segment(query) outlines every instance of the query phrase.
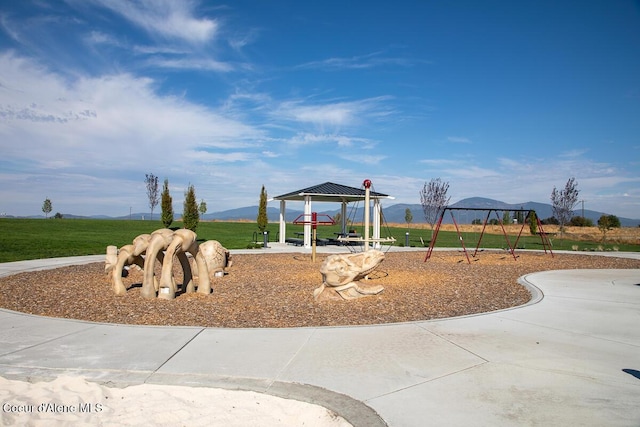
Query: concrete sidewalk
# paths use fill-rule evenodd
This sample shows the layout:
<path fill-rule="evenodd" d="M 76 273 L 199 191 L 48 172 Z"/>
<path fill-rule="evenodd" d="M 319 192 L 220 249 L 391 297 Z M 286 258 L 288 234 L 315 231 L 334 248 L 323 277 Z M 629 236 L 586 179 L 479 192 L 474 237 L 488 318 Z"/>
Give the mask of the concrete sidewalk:
<path fill-rule="evenodd" d="M 564 270 L 531 274 L 520 279 L 538 295 L 534 303 L 518 308 L 462 318 L 374 326 L 273 329 L 240 329 L 126 326 L 47 318 L 0 310 L 0 375 L 13 379 L 52 378 L 61 374 L 80 375 L 96 382 L 119 385 L 143 383 L 170 384 L 246 389 L 313 402 L 334 410 L 355 425 L 423 426 L 427 425 L 470 426 L 556 425 L 617 426 L 640 426 L 640 270 Z M 102 261 L 104 256 L 0 264 L 0 276 L 38 269 Z M 614 255 L 640 259 L 640 253 Z"/>

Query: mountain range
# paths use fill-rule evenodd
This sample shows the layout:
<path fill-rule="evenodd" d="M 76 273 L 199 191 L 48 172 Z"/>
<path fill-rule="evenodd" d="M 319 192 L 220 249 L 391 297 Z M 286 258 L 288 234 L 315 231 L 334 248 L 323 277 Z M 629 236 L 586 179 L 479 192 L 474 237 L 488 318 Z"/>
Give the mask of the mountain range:
<path fill-rule="evenodd" d="M 463 199 L 449 206 L 453 208 L 498 209 L 516 209 L 535 210 L 537 215 L 541 220 L 553 216 L 551 205 L 537 202 L 530 202 L 511 204 L 492 199 L 477 197 Z M 396 204 L 388 206 L 383 206 L 383 214 L 387 223 L 405 223 L 405 215 L 407 207 L 411 211 L 413 218 L 412 223 L 426 223 L 420 204 Z M 243 220 L 250 221 L 255 221 L 258 213 L 258 205 L 204 214 L 202 220 L 238 221 Z M 137 213 L 114 218 L 102 215 L 83 217 L 70 214 L 63 214 L 64 218 L 122 219 L 150 219 L 150 213 Z M 455 211 L 457 223 L 469 223 L 475 219 L 483 220 L 486 213 L 469 211 Z M 610 214 L 606 212 L 601 212 L 585 209 L 583 215 L 582 208 L 577 208 L 574 212 L 574 216 L 583 216 L 592 220 L 595 225 L 598 219 L 604 214 Z M 351 204 L 347 209 L 348 216 L 355 218 L 356 222 L 362 221 L 363 211 L 360 203 L 360 208 L 352 209 Z M 640 226 L 640 219 L 632 219 L 619 217 L 622 227 L 635 227 Z M 267 207 L 267 216 L 271 222 L 277 222 L 279 218 L 279 208 Z M 304 212 L 287 208 L 286 217 L 287 222 L 291 222 Z M 326 214 L 332 216 L 336 215 L 340 210 L 321 210 L 317 213 Z M 317 209 L 322 207 L 322 203 L 314 203 L 313 207 Z M 155 212 L 153 218 L 159 220 L 160 212 Z M 176 213 L 174 219 L 180 219 L 180 214 Z M 450 216 L 444 220 L 451 223 Z"/>
<path fill-rule="evenodd" d="M 510 204 L 496 200 L 478 197 L 464 199 L 449 206 L 453 208 L 498 209 L 516 209 L 535 210 L 537 215 L 541 220 L 553 216 L 552 206 L 548 204 L 533 202 Z M 421 204 L 396 204 L 388 206 L 383 206 L 383 214 L 387 223 L 405 223 L 406 208 L 410 209 L 413 217 L 412 223 L 426 223 Z M 256 221 L 258 206 L 252 206 L 212 213 L 204 216 L 204 220 L 245 220 Z M 476 219 L 484 220 L 485 212 L 459 211 L 455 213 L 457 223 L 469 223 Z M 603 215 L 608 213 L 584 209 L 584 216 L 597 224 L 597 220 Z M 640 219 L 619 218 L 622 226 L 627 227 L 633 227 L 640 226 Z M 278 221 L 279 215 L 279 209 L 274 207 L 268 207 L 267 214 L 270 221 Z M 287 222 L 291 222 L 304 212 L 287 208 L 286 217 Z M 347 209 L 348 215 L 355 217 L 357 221 L 362 221 L 363 211 L 361 207 L 352 212 L 350 205 Z M 317 212 L 333 216 L 340 210 L 326 210 Z M 573 216 L 583 216 L 582 209 L 576 209 Z M 322 207 L 320 203 L 314 203 L 313 208 Z M 449 216 L 444 222 L 451 222 Z"/>

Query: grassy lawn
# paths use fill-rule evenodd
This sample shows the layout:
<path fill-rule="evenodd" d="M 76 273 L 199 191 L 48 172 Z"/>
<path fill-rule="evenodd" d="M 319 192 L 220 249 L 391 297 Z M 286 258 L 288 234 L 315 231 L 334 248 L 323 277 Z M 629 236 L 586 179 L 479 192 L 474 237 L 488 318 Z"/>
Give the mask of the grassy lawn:
<path fill-rule="evenodd" d="M 122 246 L 131 242 L 135 236 L 163 227 L 159 221 L 98 220 L 82 219 L 24 219 L 0 218 L 0 262 L 83 255 L 104 254 L 108 245 Z M 202 222 L 198 225 L 197 232 L 199 240 L 217 240 L 228 249 L 246 248 L 252 244 L 258 226 L 252 222 Z M 640 245 L 611 244 L 603 245 L 597 242 L 576 241 L 554 237 L 552 241 L 554 250 L 572 250 L 577 244 L 578 250 L 605 250 L 640 251 Z M 439 231 L 436 247 L 460 248 L 460 242 L 456 232 Z M 420 236 L 427 246 L 432 232 L 427 228 L 421 229 L 411 228 L 409 237 L 410 246 L 423 247 Z M 481 246 L 485 248 L 507 248 L 504 235 L 484 234 Z M 540 238 L 523 233 L 517 247 L 523 249 L 542 249 Z M 391 227 L 382 231 L 383 238 L 389 234 L 396 238 L 396 245 L 404 247 L 406 228 Z M 318 227 L 318 237 L 323 238 L 335 237 L 334 233 L 340 231 L 338 226 Z M 463 237 L 466 247 L 471 250 L 475 248 L 479 233 L 464 233 Z M 287 237 L 295 237 L 294 233 L 302 231 L 302 226 L 287 223 Z M 269 224 L 270 241 L 277 241 L 278 224 Z M 515 236 L 509 236 L 512 246 L 515 242 Z M 181 227 L 181 222 L 175 222 L 172 226 Z M 262 242 L 262 236 L 258 234 L 258 240 Z"/>

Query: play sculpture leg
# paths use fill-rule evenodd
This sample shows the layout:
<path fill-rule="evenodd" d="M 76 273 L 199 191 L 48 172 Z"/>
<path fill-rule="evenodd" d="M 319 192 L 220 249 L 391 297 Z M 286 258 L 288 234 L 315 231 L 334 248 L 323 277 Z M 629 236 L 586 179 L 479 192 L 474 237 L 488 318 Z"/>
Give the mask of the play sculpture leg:
<path fill-rule="evenodd" d="M 161 229 L 155 231 L 152 233 L 146 253 L 144 265 L 144 278 L 141 292 L 141 296 L 148 299 L 156 297 L 156 288 L 154 284 L 154 273 L 155 263 L 159 254 L 171 244 L 174 231 L 167 229 Z M 172 277 L 171 270 L 170 269 L 169 280 L 171 283 Z M 162 276 L 160 280 L 164 280 Z M 164 270 L 164 263 L 163 265 L 163 272 Z"/>
<path fill-rule="evenodd" d="M 186 229 L 175 230 L 172 239 L 165 252 L 165 259 L 163 264 L 158 297 L 169 299 L 175 299 L 176 288 L 172 273 L 174 254 L 182 252 L 186 252 L 195 245 L 197 245 L 197 235 L 193 231 Z M 185 279 L 184 285 L 186 290 L 191 285 L 185 281 L 192 281 L 191 268 L 188 263 L 182 265 Z"/>

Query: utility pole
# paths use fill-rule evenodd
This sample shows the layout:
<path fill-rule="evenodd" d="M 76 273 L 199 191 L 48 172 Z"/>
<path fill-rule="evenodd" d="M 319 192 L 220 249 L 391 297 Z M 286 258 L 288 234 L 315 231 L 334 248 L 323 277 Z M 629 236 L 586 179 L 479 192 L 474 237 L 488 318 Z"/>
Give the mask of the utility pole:
<path fill-rule="evenodd" d="M 582 205 L 582 216 L 583 220 L 585 218 L 584 209 L 584 204 L 585 200 L 584 199 L 580 201 Z"/>

